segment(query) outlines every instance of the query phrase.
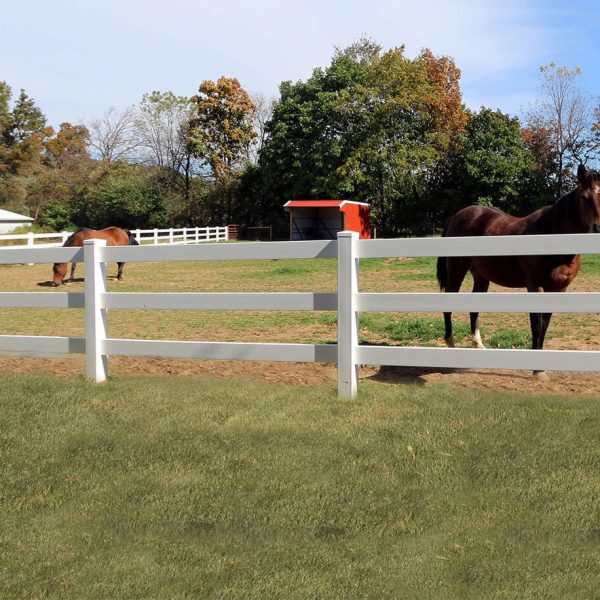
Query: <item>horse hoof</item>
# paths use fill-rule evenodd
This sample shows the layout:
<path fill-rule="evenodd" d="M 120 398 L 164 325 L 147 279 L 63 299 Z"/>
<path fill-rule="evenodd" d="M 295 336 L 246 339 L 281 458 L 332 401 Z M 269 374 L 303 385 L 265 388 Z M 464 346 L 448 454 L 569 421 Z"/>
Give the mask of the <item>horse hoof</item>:
<path fill-rule="evenodd" d="M 448 348 L 454 348 L 455 346 L 455 344 L 453 336 L 452 336 L 444 340 Z"/>
<path fill-rule="evenodd" d="M 546 371 L 534 371 L 533 374 L 534 378 L 541 382 L 545 382 L 549 381 L 550 377 Z"/>

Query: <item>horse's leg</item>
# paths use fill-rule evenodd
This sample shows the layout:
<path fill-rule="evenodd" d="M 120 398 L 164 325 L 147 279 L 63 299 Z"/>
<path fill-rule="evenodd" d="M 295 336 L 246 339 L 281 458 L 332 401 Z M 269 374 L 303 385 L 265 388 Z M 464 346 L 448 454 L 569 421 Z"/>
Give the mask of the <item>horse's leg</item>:
<path fill-rule="evenodd" d="M 70 278 L 72 282 L 74 280 L 74 276 L 77 264 L 78 263 L 73 262 L 71 265 L 71 271 Z"/>
<path fill-rule="evenodd" d="M 446 257 L 447 265 L 447 273 L 446 284 L 442 290 L 447 293 L 455 293 L 459 292 L 463 281 L 469 268 L 468 259 L 460 257 Z M 444 312 L 445 334 L 445 342 L 447 347 L 451 348 L 455 347 L 454 337 L 453 339 L 451 312 Z"/>
<path fill-rule="evenodd" d="M 530 313 L 530 321 L 532 336 L 532 350 L 539 350 L 543 349 L 543 345 L 547 328 L 549 324 L 552 313 Z M 547 373 L 542 370 L 533 371 L 533 375 L 541 379 L 547 379 L 548 377 Z M 536 286 L 528 286 L 528 292 L 542 293 L 544 291 L 542 287 Z"/>
<path fill-rule="evenodd" d="M 475 348 L 485 348 L 482 342 L 479 326 L 479 322 L 478 319 L 479 313 L 473 311 L 470 315 L 470 320 L 472 340 L 472 346 Z M 472 291 L 479 293 L 485 293 L 488 291 L 490 282 L 486 279 L 474 274 L 474 283 Z"/>
<path fill-rule="evenodd" d="M 539 334 L 539 349 L 543 349 L 543 345 L 545 340 L 545 336 L 553 313 L 542 313 L 542 317 L 541 330 Z"/>
<path fill-rule="evenodd" d="M 117 278 L 118 280 L 122 280 L 123 274 L 123 265 L 126 263 L 122 262 L 118 262 L 118 269 Z"/>

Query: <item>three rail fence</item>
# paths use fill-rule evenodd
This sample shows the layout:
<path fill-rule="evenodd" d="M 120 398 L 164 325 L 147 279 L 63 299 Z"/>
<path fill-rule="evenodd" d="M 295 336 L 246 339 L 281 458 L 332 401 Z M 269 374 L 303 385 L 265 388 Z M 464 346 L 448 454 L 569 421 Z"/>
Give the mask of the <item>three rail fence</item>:
<path fill-rule="evenodd" d="M 600 293 L 408 293 L 364 293 L 359 291 L 360 260 L 368 258 L 459 256 L 485 256 L 600 253 L 600 237 L 596 234 L 359 240 L 355 232 L 340 232 L 337 240 L 245 243 L 234 244 L 106 246 L 104 240 L 87 240 L 82 248 L 0 248 L 0 264 L 71 262 L 84 262 L 85 292 L 0 292 L 0 307 L 84 308 L 85 314 L 85 337 L 71 337 L 0 335 L 0 352 L 32 356 L 77 353 L 86 355 L 86 375 L 98 383 L 108 378 L 109 357 L 127 355 L 181 358 L 337 363 L 339 397 L 355 397 L 358 387 L 359 364 L 430 367 L 578 371 L 600 371 L 600 352 L 569 350 L 510 350 L 361 345 L 358 334 L 359 313 L 364 312 L 557 312 L 600 313 Z M 337 261 L 337 292 L 191 293 L 160 293 L 108 292 L 106 284 L 106 262 L 157 262 L 226 260 L 308 259 L 325 258 Z M 251 343 L 129 339 L 110 338 L 108 309 L 337 311 L 337 344 Z"/>
<path fill-rule="evenodd" d="M 175 244 L 191 244 L 214 241 L 227 241 L 229 237 L 229 228 L 225 226 L 221 227 L 213 227 L 178 228 L 158 229 L 138 229 L 130 230 L 139 244 L 151 244 L 156 245 L 164 243 Z M 30 232 L 23 234 L 0 234 L 0 243 L 9 242 L 18 245 L 53 247 L 62 246 L 73 231 L 63 231 L 54 233 L 36 233 Z"/>

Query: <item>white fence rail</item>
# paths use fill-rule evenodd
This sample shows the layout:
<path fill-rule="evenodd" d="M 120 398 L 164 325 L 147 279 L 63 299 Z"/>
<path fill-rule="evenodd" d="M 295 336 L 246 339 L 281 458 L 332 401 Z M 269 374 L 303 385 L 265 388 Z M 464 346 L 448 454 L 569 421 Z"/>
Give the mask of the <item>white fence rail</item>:
<path fill-rule="evenodd" d="M 138 229 L 130 230 L 139 244 L 194 244 L 204 242 L 228 240 L 228 226 L 218 227 L 176 228 L 160 229 Z M 0 234 L 0 242 L 9 241 L 18 242 L 14 245 L 21 245 L 51 247 L 62 246 L 73 231 L 63 231 L 54 233 L 35 233 L 31 232 L 24 234 Z"/>
<path fill-rule="evenodd" d="M 84 293 L 60 292 L 0 293 L 0 307 L 85 308 L 85 337 L 0 336 L 0 351 L 35 356 L 85 352 L 87 359 L 87 375 L 100 383 L 108 377 L 108 356 L 127 355 L 224 359 L 338 363 L 338 395 L 350 398 L 357 393 L 359 364 L 437 367 L 580 371 L 600 371 L 600 351 L 503 350 L 377 346 L 359 345 L 358 320 L 360 312 L 371 311 L 417 312 L 448 311 L 539 312 L 600 312 L 600 293 L 533 294 L 519 293 L 486 294 L 396 293 L 363 293 L 359 291 L 358 280 L 360 259 L 378 257 L 518 255 L 600 253 L 600 236 L 593 234 L 549 236 L 528 236 L 374 240 L 359 240 L 356 233 L 341 232 L 336 241 L 311 241 L 188 246 L 168 245 L 106 247 L 103 240 L 87 240 L 82 248 L 0 248 L 0 264 L 66 262 L 85 262 L 85 289 Z M 337 258 L 338 293 L 134 293 L 108 292 L 106 288 L 106 262 L 121 262 L 280 259 Z M 236 310 L 284 310 L 337 311 L 338 344 L 297 344 L 167 341 L 110 338 L 107 309 Z"/>

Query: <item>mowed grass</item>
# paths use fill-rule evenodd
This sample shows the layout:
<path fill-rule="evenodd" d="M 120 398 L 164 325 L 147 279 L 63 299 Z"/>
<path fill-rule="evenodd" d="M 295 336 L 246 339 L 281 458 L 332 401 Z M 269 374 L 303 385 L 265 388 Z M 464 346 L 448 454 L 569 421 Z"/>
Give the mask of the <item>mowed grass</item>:
<path fill-rule="evenodd" d="M 102 385 L 37 376 L 2 376 L 0 388 L 0 598 L 323 598 L 480 598 L 485 599 L 594 598 L 600 585 L 600 444 L 600 402 L 593 399 L 498 395 L 439 387 L 391 386 L 364 381 L 356 401 L 338 401 L 333 387 L 300 389 L 244 383 L 220 384 L 196 380 L 122 377 Z"/>
<path fill-rule="evenodd" d="M 275 311 L 134 311 L 112 310 L 109 319 L 109 334 L 114 337 L 219 341 L 250 341 L 310 343 L 334 343 L 337 335 L 335 313 Z M 125 279 L 121 282 L 115 281 L 116 265 L 109 265 L 109 291 L 219 292 L 262 291 L 335 291 L 337 283 L 336 265 L 334 260 L 316 259 L 312 260 L 284 260 L 157 263 L 130 263 L 125 266 Z M 432 345 L 443 345 L 443 320 L 441 314 L 399 313 L 371 313 L 361 315 L 361 343 Z M 434 258 L 370 259 L 361 261 L 360 290 L 368 292 L 438 292 Z M 83 312 L 79 310 L 25 309 L 0 309 L 2 334 L 39 335 L 84 335 Z M 529 319 L 527 314 L 487 314 L 483 313 L 480 318 L 484 343 L 490 347 L 505 348 L 522 348 L 530 345 Z M 557 315 L 553 317 L 547 340 L 574 336 L 573 349 L 581 349 L 581 344 L 593 340 L 600 326 L 599 315 Z M 38 285 L 50 279 L 51 265 L 1 265 L 2 291 L 55 291 Z M 583 267 L 571 290 L 600 289 L 600 256 L 583 256 Z M 459 345 L 470 346 L 468 314 L 454 314 L 455 336 Z M 83 291 L 81 264 L 77 274 L 78 280 L 61 287 L 58 291 Z M 462 290 L 467 292 L 472 285 L 469 275 Z M 492 286 L 492 291 L 503 291 Z"/>

